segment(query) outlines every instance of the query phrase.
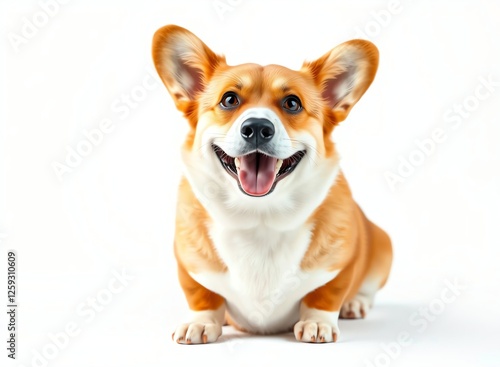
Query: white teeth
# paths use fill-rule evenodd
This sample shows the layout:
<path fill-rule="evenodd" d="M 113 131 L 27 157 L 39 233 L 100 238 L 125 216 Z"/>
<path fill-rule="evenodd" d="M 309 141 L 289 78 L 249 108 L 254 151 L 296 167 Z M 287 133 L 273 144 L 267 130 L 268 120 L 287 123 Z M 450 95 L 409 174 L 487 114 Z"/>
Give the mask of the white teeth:
<path fill-rule="evenodd" d="M 275 174 L 277 175 L 283 163 L 283 160 L 279 159 L 278 160 L 276 164 L 275 170 Z"/>
<path fill-rule="evenodd" d="M 235 157 L 234 160 L 235 165 L 237 169 L 240 169 L 240 161 L 238 157 Z"/>

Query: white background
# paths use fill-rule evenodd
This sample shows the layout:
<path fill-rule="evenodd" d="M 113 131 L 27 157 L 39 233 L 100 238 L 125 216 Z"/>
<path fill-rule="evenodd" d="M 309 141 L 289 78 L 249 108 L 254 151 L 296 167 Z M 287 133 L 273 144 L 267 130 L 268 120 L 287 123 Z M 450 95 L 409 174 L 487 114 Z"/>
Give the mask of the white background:
<path fill-rule="evenodd" d="M 401 1 L 395 12 L 390 1 L 290 1 L 220 0 L 231 8 L 220 14 L 212 1 L 70 1 L 62 5 L 16 50 L 11 41 L 14 34 L 21 37 L 24 20 L 44 22 L 40 2 L 5 0 L 0 5 L 1 28 L 0 193 L 1 289 L 5 289 L 7 250 L 14 249 L 18 257 L 18 359 L 7 366 L 167 366 L 199 363 L 238 366 L 298 365 L 375 366 L 430 366 L 435 365 L 498 366 L 498 336 L 500 331 L 498 273 L 499 250 L 500 124 L 499 118 L 500 82 L 487 97 L 475 98 L 481 78 L 500 81 L 500 5 L 494 1 Z M 333 137 L 343 157 L 342 166 L 356 198 L 369 217 L 388 231 L 394 241 L 395 261 L 390 280 L 365 321 L 340 321 L 341 338 L 338 344 L 314 345 L 296 343 L 291 334 L 265 337 L 239 334 L 229 327 L 218 344 L 202 346 L 178 346 L 169 339 L 175 325 L 185 320 L 187 307 L 177 281 L 172 246 L 176 186 L 180 178 L 179 148 L 187 128 L 162 84 L 149 77 L 151 37 L 157 28 L 170 23 L 186 27 L 203 39 L 214 51 L 225 54 L 230 65 L 244 62 L 275 63 L 298 69 L 304 59 L 315 59 L 342 41 L 362 36 L 374 42 L 380 50 L 380 68 L 374 83 Z M 103 119 L 111 119 L 114 127 L 81 163 L 58 179 L 53 167 L 55 161 L 64 164 L 69 151 L 86 139 L 83 131 L 97 128 Z M 91 320 L 89 299 L 105 293 L 114 271 L 134 276 Z M 140 88 L 145 77 L 152 86 L 135 108 L 119 113 L 111 106 Z M 398 175 L 399 159 L 424 158 L 392 189 L 385 177 L 388 171 Z M 415 140 L 429 139 L 437 128 L 447 136 L 428 155 L 419 152 Z M 1 365 L 6 358 L 6 290 L 1 290 Z M 446 304 L 440 299 L 449 282 L 461 285 L 454 300 Z M 76 337 L 58 337 L 62 347 L 55 347 L 49 335 L 61 333 L 68 325 L 78 330 Z M 460 117 L 452 108 L 469 109 L 467 117 Z M 397 346 L 400 333 L 412 342 Z M 419 315 L 431 306 L 428 321 Z"/>

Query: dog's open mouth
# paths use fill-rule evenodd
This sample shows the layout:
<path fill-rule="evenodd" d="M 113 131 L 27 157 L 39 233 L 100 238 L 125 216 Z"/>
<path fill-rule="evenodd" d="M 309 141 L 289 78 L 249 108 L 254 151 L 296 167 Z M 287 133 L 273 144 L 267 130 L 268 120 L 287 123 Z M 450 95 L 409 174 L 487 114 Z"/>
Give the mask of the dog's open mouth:
<path fill-rule="evenodd" d="M 237 180 L 240 188 L 245 194 L 259 197 L 264 196 L 272 192 L 278 182 L 290 174 L 297 166 L 306 153 L 305 151 L 299 151 L 290 157 L 283 160 L 263 154 L 259 152 L 255 152 L 239 157 L 232 157 L 226 154 L 220 147 L 213 145 L 213 149 L 227 173 Z"/>

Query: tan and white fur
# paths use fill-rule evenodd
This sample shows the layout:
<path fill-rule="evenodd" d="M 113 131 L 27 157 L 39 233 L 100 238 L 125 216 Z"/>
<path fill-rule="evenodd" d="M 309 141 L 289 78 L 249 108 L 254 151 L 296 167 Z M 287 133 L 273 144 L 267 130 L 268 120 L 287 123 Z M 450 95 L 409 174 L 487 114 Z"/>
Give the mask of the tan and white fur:
<path fill-rule="evenodd" d="M 293 331 L 296 339 L 305 342 L 333 342 L 339 337 L 338 318 L 364 318 L 372 305 L 375 293 L 386 283 L 392 260 L 391 242 L 385 232 L 368 220 L 353 199 L 346 180 L 339 167 L 339 158 L 330 136 L 335 126 L 345 118 L 373 81 L 378 64 L 378 51 L 372 43 L 362 40 L 353 40 L 339 45 L 317 60 L 305 63 L 300 70 L 294 71 L 282 66 L 248 64 L 228 66 L 224 57 L 214 53 L 196 36 L 184 28 L 171 25 L 158 29 L 153 40 L 153 58 L 157 70 L 179 110 L 184 114 L 190 128 L 182 149 L 184 173 L 179 189 L 174 250 L 178 265 L 179 280 L 192 313 L 190 321 L 179 325 L 172 336 L 177 343 L 190 344 L 215 342 L 222 333 L 222 326 L 227 322 L 250 333 L 275 333 Z"/>

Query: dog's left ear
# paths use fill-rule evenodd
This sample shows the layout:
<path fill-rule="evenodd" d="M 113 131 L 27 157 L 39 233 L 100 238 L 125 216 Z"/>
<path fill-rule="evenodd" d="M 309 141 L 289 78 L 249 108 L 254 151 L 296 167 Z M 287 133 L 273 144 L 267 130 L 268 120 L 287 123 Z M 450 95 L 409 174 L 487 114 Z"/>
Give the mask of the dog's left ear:
<path fill-rule="evenodd" d="M 362 40 L 351 40 L 336 47 L 315 61 L 303 63 L 302 71 L 308 72 L 312 74 L 313 78 L 322 91 L 322 95 L 325 101 L 333 111 L 336 122 L 343 121 L 347 116 L 352 108 L 368 88 L 374 79 L 377 70 L 379 54 L 375 45 L 368 41 Z"/>
<path fill-rule="evenodd" d="M 225 63 L 225 57 L 217 55 L 196 36 L 189 31 L 181 27 L 174 25 L 169 25 L 159 29 L 155 34 L 153 38 L 152 50 L 153 60 L 157 71 L 172 97 L 178 109 L 183 112 L 187 111 L 189 106 L 189 102 L 193 101 L 196 95 L 204 89 L 215 69 L 220 63 Z"/>

